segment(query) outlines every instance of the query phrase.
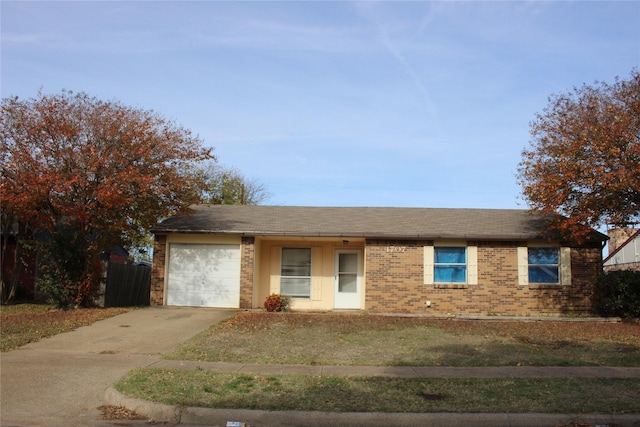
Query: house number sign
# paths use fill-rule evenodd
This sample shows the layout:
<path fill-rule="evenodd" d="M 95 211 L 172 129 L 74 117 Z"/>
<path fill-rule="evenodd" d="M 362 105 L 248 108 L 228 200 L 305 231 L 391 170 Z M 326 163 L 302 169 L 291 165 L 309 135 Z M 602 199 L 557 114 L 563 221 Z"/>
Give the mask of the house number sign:
<path fill-rule="evenodd" d="M 391 245 L 393 246 L 386 246 L 385 251 L 388 253 L 405 253 L 406 249 L 406 246 L 395 246 Z"/>

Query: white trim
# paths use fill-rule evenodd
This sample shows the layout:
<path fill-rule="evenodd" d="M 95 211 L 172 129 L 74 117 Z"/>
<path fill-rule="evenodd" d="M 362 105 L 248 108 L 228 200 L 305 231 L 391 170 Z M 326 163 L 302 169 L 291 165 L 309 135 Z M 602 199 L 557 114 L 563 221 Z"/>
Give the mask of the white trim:
<path fill-rule="evenodd" d="M 322 269 L 323 251 L 323 247 L 311 247 L 311 286 L 310 299 L 313 301 L 318 301 L 322 300 Z"/>

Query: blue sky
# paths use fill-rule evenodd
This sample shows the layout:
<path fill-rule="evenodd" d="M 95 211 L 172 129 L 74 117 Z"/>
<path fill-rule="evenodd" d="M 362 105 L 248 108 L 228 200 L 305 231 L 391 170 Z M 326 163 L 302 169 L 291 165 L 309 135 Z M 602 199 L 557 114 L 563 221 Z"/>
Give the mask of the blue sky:
<path fill-rule="evenodd" d="M 1 1 L 1 96 L 35 97 L 40 89 L 49 94 L 66 89 L 155 111 L 199 135 L 225 165 L 237 167 L 249 178 L 263 183 L 272 194 L 267 203 L 280 205 L 526 208 L 515 177 L 522 151 L 529 143 L 529 122 L 546 106 L 548 96 L 595 80 L 612 82 L 616 76 L 627 78 L 632 68 L 640 65 L 640 2 L 537 2 L 372 2 L 321 2 L 107 1 L 39 2 Z"/>

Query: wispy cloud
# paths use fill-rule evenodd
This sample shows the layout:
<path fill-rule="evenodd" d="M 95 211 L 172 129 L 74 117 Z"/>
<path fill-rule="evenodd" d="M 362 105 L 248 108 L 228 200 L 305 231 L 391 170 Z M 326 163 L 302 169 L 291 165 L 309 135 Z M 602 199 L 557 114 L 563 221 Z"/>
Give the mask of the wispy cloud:
<path fill-rule="evenodd" d="M 364 17 L 375 26 L 379 39 L 386 50 L 401 66 L 422 98 L 424 102 L 432 123 L 438 123 L 438 109 L 429 89 L 425 83 L 422 76 L 425 70 L 421 73 L 416 70 L 412 64 L 410 59 L 403 51 L 402 46 L 409 45 L 415 34 L 421 34 L 433 19 L 433 14 L 430 10 L 423 14 L 417 25 L 413 22 L 393 20 L 388 20 L 387 16 L 384 11 L 376 11 L 377 3 L 356 2 L 356 8 L 360 13 Z M 426 72 L 428 76 L 429 71 L 427 68 Z M 396 37 L 400 39 L 398 43 Z"/>

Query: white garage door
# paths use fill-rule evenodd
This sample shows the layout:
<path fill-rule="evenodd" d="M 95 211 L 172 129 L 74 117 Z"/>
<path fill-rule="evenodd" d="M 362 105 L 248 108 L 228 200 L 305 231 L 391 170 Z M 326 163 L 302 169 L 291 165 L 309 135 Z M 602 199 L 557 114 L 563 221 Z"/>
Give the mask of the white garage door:
<path fill-rule="evenodd" d="M 169 261 L 166 305 L 239 308 L 240 286 L 240 245 L 179 244 L 171 244 L 169 250 Z"/>

